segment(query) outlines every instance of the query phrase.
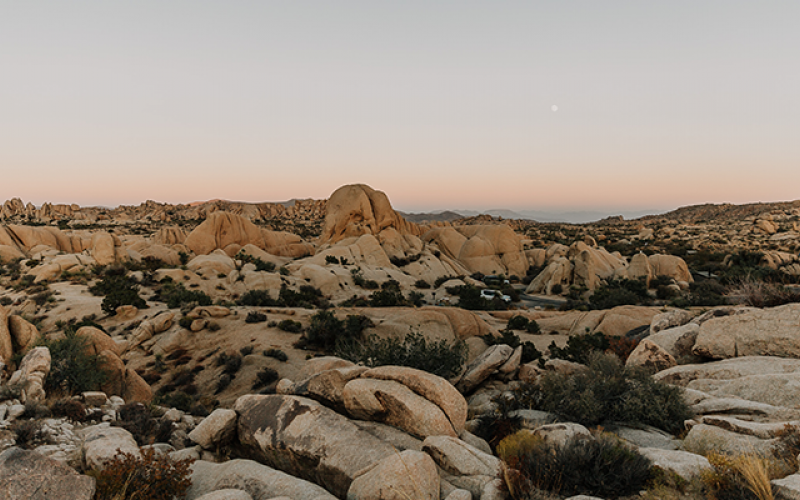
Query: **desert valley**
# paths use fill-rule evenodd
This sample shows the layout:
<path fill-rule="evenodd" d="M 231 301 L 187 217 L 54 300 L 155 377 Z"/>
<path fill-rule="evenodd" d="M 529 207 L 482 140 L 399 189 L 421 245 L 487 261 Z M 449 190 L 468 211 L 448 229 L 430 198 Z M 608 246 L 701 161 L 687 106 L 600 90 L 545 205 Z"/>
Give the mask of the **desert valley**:
<path fill-rule="evenodd" d="M 156 202 L 105 208 L 6 201 L 0 208 L 0 491 L 2 498 L 110 498 L 127 488 L 143 490 L 142 498 L 233 499 L 466 500 L 588 498 L 702 499 L 800 498 L 800 202 L 691 206 L 634 220 L 612 217 L 586 224 L 549 223 L 478 216 L 458 218 L 396 212 L 388 194 L 365 185 L 346 185 L 322 200 L 305 199 L 282 203 L 209 202 L 181 206 Z"/>

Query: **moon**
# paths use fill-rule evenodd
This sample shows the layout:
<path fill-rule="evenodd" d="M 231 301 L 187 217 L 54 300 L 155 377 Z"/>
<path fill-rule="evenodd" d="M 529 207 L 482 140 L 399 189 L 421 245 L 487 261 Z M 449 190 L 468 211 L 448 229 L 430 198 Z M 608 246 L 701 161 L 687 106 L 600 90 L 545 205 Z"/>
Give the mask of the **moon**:
<path fill-rule="evenodd" d="M 552 105 L 551 108 L 553 112 L 557 112 L 558 110 L 558 106 L 556 105 Z"/>

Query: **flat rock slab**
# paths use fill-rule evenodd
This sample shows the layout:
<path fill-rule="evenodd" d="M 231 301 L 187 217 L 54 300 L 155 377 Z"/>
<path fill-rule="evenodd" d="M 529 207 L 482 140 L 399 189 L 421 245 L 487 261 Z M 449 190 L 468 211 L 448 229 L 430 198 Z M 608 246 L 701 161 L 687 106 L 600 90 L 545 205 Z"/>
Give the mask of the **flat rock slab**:
<path fill-rule="evenodd" d="M 94 497 L 95 489 L 95 482 L 93 478 L 80 474 L 73 469 L 61 463 L 34 452 L 12 447 L 0 453 L 0 498 L 11 500 L 90 500 Z"/>
<path fill-rule="evenodd" d="M 800 358 L 800 343 L 797 338 L 800 331 L 800 304 L 788 304 L 778 307 L 752 310 L 741 314 L 713 318 L 701 324 L 693 350 L 693 354 L 716 359 L 724 359 L 742 356 L 764 355 L 791 358 Z"/>

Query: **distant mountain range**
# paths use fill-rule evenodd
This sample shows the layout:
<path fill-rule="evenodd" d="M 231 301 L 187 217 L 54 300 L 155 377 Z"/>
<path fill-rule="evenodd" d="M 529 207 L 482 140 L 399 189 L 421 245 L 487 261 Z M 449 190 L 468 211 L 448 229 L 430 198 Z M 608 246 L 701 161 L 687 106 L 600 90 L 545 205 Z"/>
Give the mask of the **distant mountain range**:
<path fill-rule="evenodd" d="M 504 209 L 494 209 L 482 211 L 475 210 L 457 209 L 459 210 L 435 211 L 428 213 L 406 213 L 400 212 L 406 219 L 412 222 L 453 221 L 461 218 L 485 214 L 506 219 L 520 219 L 541 222 L 555 222 L 580 223 L 595 222 L 610 216 L 622 216 L 626 219 L 634 219 L 646 216 L 651 216 L 663 212 L 663 210 L 651 210 L 621 211 L 613 212 L 596 210 L 570 211 L 550 211 L 528 210 L 515 211 Z"/>

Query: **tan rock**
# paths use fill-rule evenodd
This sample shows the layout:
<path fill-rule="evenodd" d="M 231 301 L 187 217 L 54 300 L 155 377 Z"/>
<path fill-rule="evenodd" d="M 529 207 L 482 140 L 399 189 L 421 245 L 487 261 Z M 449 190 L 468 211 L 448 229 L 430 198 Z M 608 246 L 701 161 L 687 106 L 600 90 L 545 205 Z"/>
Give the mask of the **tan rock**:
<path fill-rule="evenodd" d="M 100 471 L 104 469 L 111 460 L 123 453 L 129 453 L 137 457 L 141 456 L 139 448 L 131 433 L 120 427 L 111 427 L 108 423 L 104 423 L 84 428 L 83 433 L 82 455 L 87 468 Z"/>
<path fill-rule="evenodd" d="M 318 484 L 340 498 L 344 498 L 353 480 L 363 470 L 396 453 L 392 446 L 360 429 L 346 418 L 310 399 L 293 396 L 275 395 L 256 396 L 249 395 L 238 398 L 234 407 L 239 416 L 237 424 L 238 439 L 242 449 L 263 463 L 279 468 L 289 474 Z M 309 467 L 305 457 L 313 457 L 315 467 Z"/>
<path fill-rule="evenodd" d="M 702 323 L 693 349 L 693 354 L 714 359 L 721 359 L 742 356 L 777 356 L 787 358 L 800 358 L 800 343 L 797 336 L 800 326 L 800 304 L 789 304 L 761 310 L 751 310 L 746 313 L 713 318 Z"/>
<path fill-rule="evenodd" d="M 15 385 L 20 384 L 22 387 L 22 393 L 21 400 L 24 402 L 36 403 L 44 400 L 46 395 L 43 386 L 46 378 L 50 371 L 51 365 L 51 357 L 48 347 L 36 347 L 26 354 L 21 363 L 18 371 L 14 373 L 8 385 Z"/>
<path fill-rule="evenodd" d="M 407 450 L 388 456 L 379 462 L 372 468 L 355 478 L 347 493 L 346 500 L 406 500 L 410 498 L 422 500 L 438 500 L 440 496 L 440 481 L 435 462 L 425 453 L 412 450 Z"/>
<path fill-rule="evenodd" d="M 91 254 L 99 266 L 108 265 L 115 263 L 116 262 L 115 241 L 111 234 L 103 232 L 93 234 L 91 246 Z"/>
<path fill-rule="evenodd" d="M 457 434 L 461 433 L 464 429 L 464 424 L 467 418 L 468 406 L 466 401 L 459 391 L 447 380 L 424 371 L 406 367 L 394 366 L 384 366 L 371 369 L 363 373 L 361 377 L 383 380 L 393 380 L 404 385 L 419 395 L 437 405 L 445 413 Z"/>
<path fill-rule="evenodd" d="M 458 436 L 449 420 L 440 407 L 413 392 L 403 384 L 390 380 L 362 379 L 353 380 L 347 383 L 342 394 L 345 408 L 352 416 L 365 420 L 374 420 L 398 427 L 413 435 L 423 438 L 432 435 L 443 435 Z"/>
<path fill-rule="evenodd" d="M 95 355 L 107 350 L 113 352 L 118 356 L 120 354 L 118 345 L 110 336 L 98 328 L 90 326 L 84 326 L 77 330 L 76 335 L 86 339 L 86 350 L 88 354 Z"/>
<path fill-rule="evenodd" d="M 24 352 L 36 344 L 40 338 L 39 330 L 32 324 L 19 315 L 12 315 L 8 317 L 8 328 L 12 338 L 12 342 L 17 352 Z M 3 320 L 0 316 L 0 322 Z"/>
<path fill-rule="evenodd" d="M 457 384 L 458 389 L 464 393 L 470 392 L 493 373 L 496 369 L 503 365 L 513 354 L 514 349 L 504 344 L 499 344 L 490 347 L 482 354 L 471 363 L 467 367 L 462 377 Z"/>
<path fill-rule="evenodd" d="M 125 375 L 124 391 L 120 396 L 127 402 L 139 402 L 147 404 L 151 402 L 153 397 L 152 389 L 142 377 L 137 374 L 132 368 L 126 368 Z"/>
<path fill-rule="evenodd" d="M 9 317 L 4 307 L 0 305 L 0 361 L 2 361 L 5 366 L 11 366 L 12 362 L 12 357 L 14 353 L 13 346 L 12 337 L 8 327 Z"/>
<path fill-rule="evenodd" d="M 656 371 L 660 371 L 677 365 L 675 358 L 668 352 L 660 346 L 647 338 L 644 338 L 631 353 L 626 362 L 626 366 L 633 367 L 642 367 Z"/>
<path fill-rule="evenodd" d="M 191 440 L 206 449 L 213 449 L 230 441 L 235 434 L 237 414 L 234 410 L 219 408 L 215 410 L 191 431 L 188 436 Z"/>
<path fill-rule="evenodd" d="M 459 439 L 448 436 L 432 436 L 425 439 L 423 443 L 423 451 L 427 452 L 441 468 L 450 474 L 462 476 L 467 475 L 476 475 L 497 476 L 502 468 L 502 463 L 499 459 L 476 448 Z"/>

